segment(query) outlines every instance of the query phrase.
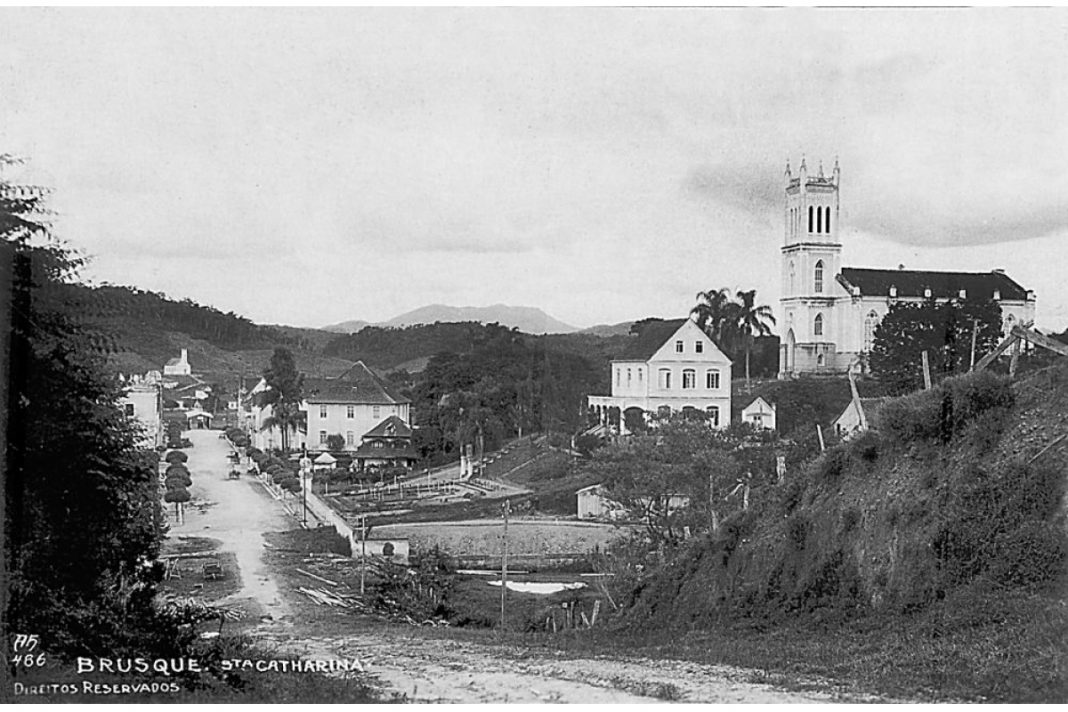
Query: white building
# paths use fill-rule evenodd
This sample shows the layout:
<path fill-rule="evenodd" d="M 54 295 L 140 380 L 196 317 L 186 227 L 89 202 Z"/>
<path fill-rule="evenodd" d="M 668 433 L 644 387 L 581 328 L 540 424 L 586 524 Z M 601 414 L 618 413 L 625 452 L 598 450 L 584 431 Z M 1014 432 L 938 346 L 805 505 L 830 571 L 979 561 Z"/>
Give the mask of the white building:
<path fill-rule="evenodd" d="M 142 429 L 141 446 L 154 449 L 163 443 L 162 412 L 162 391 L 157 372 L 149 372 L 147 378 L 133 375 L 125 381 L 124 392 L 120 404 L 126 416 L 135 420 Z"/>
<path fill-rule="evenodd" d="M 357 451 L 365 436 L 391 416 L 395 416 L 405 426 L 411 426 L 410 401 L 396 393 L 393 388 L 369 369 L 363 362 L 359 361 L 338 378 L 308 378 L 304 384 L 308 439 L 307 446 L 309 450 L 327 450 L 327 437 L 334 434 L 343 436 L 345 451 Z"/>
<path fill-rule="evenodd" d="M 776 407 L 759 396 L 748 405 L 741 411 L 741 422 L 748 423 L 756 429 L 776 430 Z"/>
<path fill-rule="evenodd" d="M 187 376 L 191 376 L 191 367 L 189 362 L 187 349 L 182 348 L 179 357 L 170 359 L 165 365 L 163 371 L 163 375 Z"/>
<path fill-rule="evenodd" d="M 871 350 L 875 328 L 895 302 L 922 302 L 931 298 L 941 302 L 956 299 L 999 301 L 1005 333 L 1015 325 L 1032 324 L 1035 316 L 1035 296 L 999 270 L 977 273 L 873 269 L 842 267 L 839 214 L 840 169 L 836 161 L 830 178 L 824 176 L 821 165 L 816 176 L 809 176 L 804 159 L 795 178 L 787 164 L 785 176 L 785 240 L 782 249 L 782 292 L 779 327 L 784 333 L 780 347 L 779 372 L 780 378 L 802 373 L 831 373 L 845 371 L 851 363 Z"/>
<path fill-rule="evenodd" d="M 638 418 L 647 420 L 650 415 L 664 416 L 694 410 L 704 413 L 715 428 L 729 425 L 731 410 L 731 362 L 708 336 L 690 319 L 649 322 L 621 356 L 611 362 L 612 396 L 588 396 L 588 406 L 598 422 L 618 428 L 621 433 L 628 433 L 627 422 L 636 423 Z"/>

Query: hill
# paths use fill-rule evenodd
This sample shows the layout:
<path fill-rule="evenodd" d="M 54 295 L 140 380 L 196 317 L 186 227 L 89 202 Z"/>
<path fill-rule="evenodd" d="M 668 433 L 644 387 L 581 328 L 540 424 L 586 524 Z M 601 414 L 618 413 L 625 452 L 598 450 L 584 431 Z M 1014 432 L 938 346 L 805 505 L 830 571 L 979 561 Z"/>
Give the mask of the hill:
<path fill-rule="evenodd" d="M 809 655 L 814 668 L 839 670 L 847 677 L 886 691 L 980 700 L 1063 701 L 1067 696 L 1065 669 L 1068 616 L 1064 606 L 1067 546 L 1065 498 L 1068 464 L 1068 364 L 1060 362 L 1014 383 L 989 371 L 948 379 L 933 389 L 892 400 L 875 416 L 876 429 L 831 449 L 807 465 L 787 472 L 782 485 L 771 478 L 753 490 L 749 510 L 735 512 L 715 533 L 693 539 L 676 558 L 639 583 L 627 604 L 623 624 L 627 631 L 734 630 L 733 639 L 758 635 L 768 667 L 790 662 L 791 671 L 805 673 Z"/>
<path fill-rule="evenodd" d="M 127 373 L 143 373 L 149 370 L 158 370 L 184 348 L 188 349 L 190 361 L 197 372 L 208 375 L 254 374 L 262 371 L 275 347 L 283 346 L 293 352 L 299 368 L 313 374 L 336 374 L 346 369 L 351 362 L 322 354 L 322 344 L 334 336 L 316 330 L 257 325 L 244 317 L 199 304 L 189 299 L 177 301 L 160 294 L 127 287 L 109 285 L 92 287 L 72 283 L 64 286 L 68 303 L 84 317 L 86 323 L 103 334 L 99 348 L 107 353 L 108 361 L 116 371 Z"/>
<path fill-rule="evenodd" d="M 515 328 L 525 333 L 534 334 L 575 332 L 577 328 L 557 320 L 538 308 L 521 306 L 516 307 L 500 304 L 484 307 L 457 307 L 437 304 L 422 307 L 372 325 L 379 327 L 403 327 L 417 325 L 430 325 L 441 322 L 475 322 L 485 324 L 496 323 L 509 328 Z M 355 333 L 369 324 L 361 321 L 349 321 L 325 327 L 323 330 L 340 333 Z"/>
<path fill-rule="evenodd" d="M 321 331 L 333 333 L 344 334 L 357 333 L 365 327 L 371 325 L 370 322 L 359 320 L 351 320 L 321 327 Z"/>
<path fill-rule="evenodd" d="M 626 321 L 614 324 L 600 324 L 578 330 L 577 333 L 582 334 L 586 334 L 603 337 L 616 336 L 624 336 L 628 334 L 632 325 L 636 320 Z"/>

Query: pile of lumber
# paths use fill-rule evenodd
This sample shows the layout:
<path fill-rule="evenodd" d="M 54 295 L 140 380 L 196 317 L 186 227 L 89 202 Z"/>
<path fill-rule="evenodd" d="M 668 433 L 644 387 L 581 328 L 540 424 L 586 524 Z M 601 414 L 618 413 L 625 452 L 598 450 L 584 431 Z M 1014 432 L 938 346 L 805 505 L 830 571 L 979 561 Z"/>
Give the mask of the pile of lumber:
<path fill-rule="evenodd" d="M 322 605 L 366 611 L 367 607 L 358 595 L 319 588 L 314 588 L 298 587 L 297 590 L 309 597 L 316 605 Z"/>

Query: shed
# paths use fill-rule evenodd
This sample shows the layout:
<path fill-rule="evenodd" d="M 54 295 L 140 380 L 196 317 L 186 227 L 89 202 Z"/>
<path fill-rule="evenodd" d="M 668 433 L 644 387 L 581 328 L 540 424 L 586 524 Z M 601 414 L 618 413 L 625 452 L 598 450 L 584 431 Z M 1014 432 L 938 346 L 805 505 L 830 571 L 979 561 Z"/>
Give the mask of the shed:
<path fill-rule="evenodd" d="M 742 422 L 750 424 L 756 429 L 776 430 L 777 426 L 776 421 L 776 409 L 775 405 L 771 404 L 761 397 L 758 396 L 748 405 L 741 411 L 741 418 Z"/>
<path fill-rule="evenodd" d="M 187 429 L 203 429 L 210 428 L 214 417 L 211 413 L 196 408 L 186 412 L 185 415 L 187 423 Z"/>
<path fill-rule="evenodd" d="M 878 409 L 890 398 L 882 397 L 880 398 L 863 398 L 855 399 L 849 403 L 843 411 L 832 423 L 832 429 L 836 436 L 842 439 L 848 439 L 867 428 L 863 425 L 867 423 L 870 427 L 871 420 Z"/>

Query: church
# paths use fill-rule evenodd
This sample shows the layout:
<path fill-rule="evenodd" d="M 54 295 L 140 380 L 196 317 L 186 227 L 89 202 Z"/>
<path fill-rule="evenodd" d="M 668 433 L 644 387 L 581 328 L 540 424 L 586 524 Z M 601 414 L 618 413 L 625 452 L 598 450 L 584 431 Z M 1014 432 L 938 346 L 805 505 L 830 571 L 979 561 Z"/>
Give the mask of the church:
<path fill-rule="evenodd" d="M 841 373 L 871 350 L 875 328 L 895 302 L 921 302 L 932 298 L 940 302 L 955 299 L 994 300 L 1000 303 L 1005 333 L 1015 325 L 1030 326 L 1035 318 L 1035 296 L 999 269 L 976 273 L 842 267 L 839 234 L 839 190 L 841 173 L 837 159 L 830 176 L 825 176 L 821 164 L 815 176 L 810 176 L 803 158 L 795 177 L 787 163 L 785 175 L 785 230 L 781 264 L 782 274 L 779 327 L 782 332 L 779 360 L 779 378 L 787 378 L 802 374 Z"/>

